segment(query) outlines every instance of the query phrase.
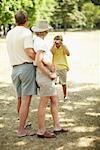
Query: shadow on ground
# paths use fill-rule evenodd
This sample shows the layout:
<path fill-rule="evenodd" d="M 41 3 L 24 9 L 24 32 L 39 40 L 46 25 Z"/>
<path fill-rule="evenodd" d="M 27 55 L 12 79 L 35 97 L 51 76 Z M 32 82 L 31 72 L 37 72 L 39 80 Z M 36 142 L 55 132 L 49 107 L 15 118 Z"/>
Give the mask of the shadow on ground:
<path fill-rule="evenodd" d="M 3 150 L 57 150 L 99 150 L 100 148 L 100 128 L 99 130 L 100 124 L 100 113 L 99 109 L 100 103 L 100 89 L 97 85 L 93 84 L 81 83 L 74 83 L 73 85 L 69 84 L 69 100 L 68 100 L 64 102 L 62 92 L 61 86 L 58 87 L 59 101 L 59 113 L 61 125 L 64 127 L 69 128 L 69 132 L 66 134 L 59 134 L 56 139 L 40 139 L 35 136 L 31 137 L 17 138 L 16 133 L 18 122 L 18 115 L 16 111 L 16 103 L 17 101 L 15 96 L 15 92 L 13 88 L 12 84 L 2 83 L 0 83 L 0 149 Z M 37 129 L 37 108 L 39 100 L 39 96 L 34 96 L 32 100 L 30 108 L 29 120 L 32 122 L 32 126 L 29 130 Z M 49 113 L 50 109 L 49 106 L 46 111 L 47 111 L 46 116 L 46 125 L 49 130 L 53 130 L 53 123 L 52 118 L 50 112 Z"/>

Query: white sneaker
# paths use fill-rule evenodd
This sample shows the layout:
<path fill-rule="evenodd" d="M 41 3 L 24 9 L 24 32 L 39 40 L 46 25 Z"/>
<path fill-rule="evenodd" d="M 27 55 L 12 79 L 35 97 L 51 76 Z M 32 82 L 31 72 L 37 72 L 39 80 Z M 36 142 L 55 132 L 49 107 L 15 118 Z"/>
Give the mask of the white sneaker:
<path fill-rule="evenodd" d="M 68 96 L 66 96 L 65 95 L 64 100 L 69 100 Z"/>

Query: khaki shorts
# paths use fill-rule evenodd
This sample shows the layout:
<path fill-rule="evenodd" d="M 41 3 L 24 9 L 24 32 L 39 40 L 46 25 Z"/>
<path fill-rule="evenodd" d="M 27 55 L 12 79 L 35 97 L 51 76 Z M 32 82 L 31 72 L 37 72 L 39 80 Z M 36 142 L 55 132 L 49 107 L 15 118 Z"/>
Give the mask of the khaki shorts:
<path fill-rule="evenodd" d="M 19 65 L 13 68 L 12 73 L 12 80 L 15 87 L 18 98 L 20 96 L 35 95 L 37 94 L 36 78 L 36 67 L 33 66 L 33 64 L 21 64 L 23 65 Z"/>
<path fill-rule="evenodd" d="M 36 79 L 37 83 L 40 88 L 40 96 L 52 96 L 57 95 L 57 88 L 55 84 L 55 80 L 52 80 L 47 76 L 43 73 L 37 69 L 36 74 Z"/>
<path fill-rule="evenodd" d="M 63 85 L 66 85 L 67 83 L 67 70 L 63 69 L 64 70 L 59 70 L 55 71 L 57 72 L 57 75 L 59 79 L 58 78 L 59 81 L 58 82 Z"/>

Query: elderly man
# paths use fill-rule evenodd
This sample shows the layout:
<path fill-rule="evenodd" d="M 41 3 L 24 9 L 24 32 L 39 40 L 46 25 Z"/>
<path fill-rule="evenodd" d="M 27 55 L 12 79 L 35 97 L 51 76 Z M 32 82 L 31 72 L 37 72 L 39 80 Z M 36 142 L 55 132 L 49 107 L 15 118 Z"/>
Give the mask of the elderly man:
<path fill-rule="evenodd" d="M 36 94 L 36 90 L 35 73 L 35 68 L 33 64 L 33 60 L 35 59 L 35 53 L 33 49 L 33 42 L 32 35 L 31 31 L 27 28 L 28 24 L 28 16 L 26 12 L 24 11 L 18 11 L 15 15 L 16 27 L 15 27 L 8 32 L 7 37 L 7 45 L 8 53 L 10 60 L 12 68 L 12 80 L 16 90 L 18 100 L 18 104 L 17 108 L 19 113 L 19 125 L 17 134 L 19 138 L 20 137 L 26 136 L 31 134 L 25 129 L 26 120 L 28 115 L 29 109 L 30 104 L 32 95 L 34 95 Z"/>

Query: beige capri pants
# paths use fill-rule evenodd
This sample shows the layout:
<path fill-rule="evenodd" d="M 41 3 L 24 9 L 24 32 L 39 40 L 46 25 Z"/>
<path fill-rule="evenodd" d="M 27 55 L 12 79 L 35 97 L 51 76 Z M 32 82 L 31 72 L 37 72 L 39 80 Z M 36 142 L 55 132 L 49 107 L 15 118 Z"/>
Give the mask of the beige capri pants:
<path fill-rule="evenodd" d="M 40 89 L 40 96 L 53 96 L 57 95 L 57 88 L 55 84 L 55 80 L 52 80 L 46 75 L 37 68 L 36 75 L 36 81 Z"/>

